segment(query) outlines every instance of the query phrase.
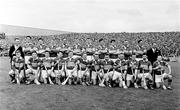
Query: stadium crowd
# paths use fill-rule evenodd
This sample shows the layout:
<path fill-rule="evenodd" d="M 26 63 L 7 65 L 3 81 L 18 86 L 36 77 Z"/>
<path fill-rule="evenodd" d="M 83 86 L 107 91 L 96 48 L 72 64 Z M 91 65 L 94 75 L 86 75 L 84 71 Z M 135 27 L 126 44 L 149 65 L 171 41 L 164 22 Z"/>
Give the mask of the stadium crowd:
<path fill-rule="evenodd" d="M 172 80 L 171 69 L 170 65 L 162 59 L 163 57 L 172 54 L 179 55 L 180 33 L 175 32 L 155 33 L 149 33 L 71 33 L 58 35 L 46 36 L 28 36 L 15 39 L 15 45 L 12 50 L 11 47 L 9 55 L 11 58 L 11 70 L 9 73 L 12 83 L 20 84 L 22 82 L 29 84 L 34 83 L 38 85 L 42 83 L 57 84 L 61 85 L 70 84 L 80 84 L 89 86 L 90 85 L 98 85 L 102 87 L 108 86 L 109 87 L 116 87 L 116 86 L 124 88 L 134 87 L 137 88 L 141 87 L 145 89 L 153 89 L 154 85 L 158 88 L 162 85 L 162 89 L 171 89 L 171 84 Z M 148 54 L 150 48 L 157 53 L 157 59 L 151 61 Z M 168 83 L 166 87 L 164 82 L 167 80 Z M 19 45 L 21 45 L 23 49 L 18 49 Z M 169 71 L 165 71 L 167 67 Z"/>

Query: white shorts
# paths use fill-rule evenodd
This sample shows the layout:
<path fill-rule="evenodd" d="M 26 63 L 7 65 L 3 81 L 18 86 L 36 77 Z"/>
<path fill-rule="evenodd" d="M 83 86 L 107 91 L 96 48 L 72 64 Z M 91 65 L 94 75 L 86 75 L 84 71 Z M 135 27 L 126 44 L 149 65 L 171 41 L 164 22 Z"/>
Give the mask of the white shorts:
<path fill-rule="evenodd" d="M 55 77 L 55 74 L 51 71 L 53 70 L 49 70 L 45 71 L 47 70 L 42 70 L 41 73 L 42 78 L 46 78 L 50 76 Z"/>
<path fill-rule="evenodd" d="M 90 72 L 85 70 L 83 71 L 80 70 L 78 71 L 78 78 L 82 78 L 85 75 L 85 76 L 90 76 Z M 86 72 L 85 71 L 86 71 Z M 85 73 L 84 73 L 85 72 Z"/>
<path fill-rule="evenodd" d="M 97 79 L 97 77 L 98 73 L 94 71 L 92 71 L 92 73 L 91 77 L 93 80 Z"/>
<path fill-rule="evenodd" d="M 66 73 L 66 75 L 69 77 L 73 77 L 71 76 L 77 77 L 77 71 L 75 71 L 72 73 L 73 70 L 68 70 L 67 68 Z"/>
<path fill-rule="evenodd" d="M 109 72 L 104 74 L 104 77 L 107 82 L 109 79 L 112 79 L 113 75 L 114 72 L 112 71 Z"/>
<path fill-rule="evenodd" d="M 148 78 L 148 79 L 152 80 L 152 77 L 150 73 L 144 73 L 144 78 Z M 142 79 L 143 77 L 143 73 L 138 73 L 137 78 Z"/>
<path fill-rule="evenodd" d="M 159 83 L 162 82 L 162 79 L 167 78 L 172 78 L 172 75 L 165 73 L 161 74 L 163 75 L 155 75 L 155 82 Z"/>
<path fill-rule="evenodd" d="M 19 77 L 20 79 L 24 77 L 24 70 L 20 70 L 22 71 L 19 73 L 17 72 L 20 71 L 16 69 L 15 71 L 11 70 L 9 71 L 9 75 L 14 75 L 19 74 Z"/>
<path fill-rule="evenodd" d="M 120 72 L 114 71 L 114 74 L 112 80 L 114 80 L 118 79 L 122 80 L 122 74 Z"/>
<path fill-rule="evenodd" d="M 131 81 L 133 79 L 133 75 L 127 74 L 126 79 L 126 80 Z"/>
<path fill-rule="evenodd" d="M 65 72 L 61 70 L 57 71 L 59 70 L 54 70 L 54 72 L 58 78 L 60 76 L 65 76 Z"/>

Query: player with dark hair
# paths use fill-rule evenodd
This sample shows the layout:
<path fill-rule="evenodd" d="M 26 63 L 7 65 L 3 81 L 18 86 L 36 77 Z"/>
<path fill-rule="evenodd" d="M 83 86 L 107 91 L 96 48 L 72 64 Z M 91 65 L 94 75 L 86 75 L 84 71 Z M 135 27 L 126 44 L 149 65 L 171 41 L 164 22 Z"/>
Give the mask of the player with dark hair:
<path fill-rule="evenodd" d="M 60 51 L 59 51 L 56 58 L 54 60 L 54 70 L 56 81 L 56 82 L 59 86 L 65 77 L 64 67 L 65 65 L 65 60 L 63 58 L 63 53 Z"/>
<path fill-rule="evenodd" d="M 23 74 L 25 74 L 24 71 L 25 65 L 24 60 L 25 59 L 21 57 L 21 53 L 18 49 L 15 53 L 15 55 L 12 59 L 12 63 L 11 64 L 12 70 L 10 70 L 9 75 L 11 79 L 11 82 L 13 83 L 17 82 L 15 83 L 20 84 L 25 75 Z"/>
<path fill-rule="evenodd" d="M 157 58 L 157 62 L 156 60 L 153 65 L 153 69 L 155 74 L 155 79 L 156 87 L 159 88 L 161 84 L 163 88 L 164 89 L 166 90 L 167 88 L 171 90 L 172 89 L 171 87 L 172 79 L 171 70 L 171 66 L 166 62 L 162 60 L 162 56 L 159 55 Z M 164 82 L 167 78 L 168 82 L 168 87 L 165 86 Z M 165 70 L 167 67 L 169 71 L 168 70 L 168 74 Z"/>
<path fill-rule="evenodd" d="M 41 70 L 42 74 L 41 76 L 42 78 L 44 83 L 47 84 L 49 82 L 50 84 L 54 84 L 52 81 L 51 77 L 55 77 L 55 76 L 53 72 L 53 66 L 54 62 L 53 61 L 51 57 L 50 59 L 50 56 L 49 51 L 45 51 L 45 58 L 42 59 L 42 63 L 41 67 L 42 71 Z M 48 82 L 47 81 L 48 78 Z"/>
<path fill-rule="evenodd" d="M 40 75 L 41 70 L 40 72 L 40 70 L 41 60 L 38 58 L 37 53 L 38 52 L 34 51 L 33 50 L 32 55 L 28 60 L 27 65 L 28 69 L 26 70 L 27 82 L 30 84 L 33 80 L 35 84 L 40 85 L 39 79 Z"/>

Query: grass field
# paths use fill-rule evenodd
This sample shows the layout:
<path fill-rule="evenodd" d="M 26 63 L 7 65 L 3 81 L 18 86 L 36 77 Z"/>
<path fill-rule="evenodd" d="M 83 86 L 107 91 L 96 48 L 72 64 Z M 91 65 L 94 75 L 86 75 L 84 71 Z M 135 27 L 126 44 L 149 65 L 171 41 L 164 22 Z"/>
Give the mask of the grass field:
<path fill-rule="evenodd" d="M 82 86 L 69 86 L 47 85 L 42 84 L 38 86 L 33 84 L 31 85 L 22 85 L 10 84 L 8 76 L 9 66 L 9 62 L 8 58 L 1 57 L 0 60 L 0 110 L 127 110 L 180 110 L 180 64 L 176 62 L 169 63 L 172 65 L 173 83 L 173 91 L 157 89 L 159 90 L 147 90 L 131 88 L 126 90 L 119 88 L 103 88 L 95 86 L 84 87 Z"/>

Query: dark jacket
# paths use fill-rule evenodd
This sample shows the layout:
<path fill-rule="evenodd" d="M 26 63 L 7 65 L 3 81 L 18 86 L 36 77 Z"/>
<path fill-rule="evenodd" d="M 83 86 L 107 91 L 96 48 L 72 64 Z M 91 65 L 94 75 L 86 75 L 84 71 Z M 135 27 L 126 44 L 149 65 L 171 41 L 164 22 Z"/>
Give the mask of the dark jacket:
<path fill-rule="evenodd" d="M 156 61 L 158 56 L 161 55 L 161 51 L 159 49 L 155 49 L 154 53 L 151 47 L 148 51 L 147 49 L 147 55 L 148 59 L 152 64 Z"/>
<path fill-rule="evenodd" d="M 16 55 L 12 53 L 15 51 L 15 46 L 13 44 L 10 48 L 9 52 L 9 56 L 12 62 L 13 55 L 14 56 Z M 24 54 L 23 50 L 21 46 L 19 46 L 17 50 L 19 50 L 21 54 L 21 57 L 24 58 Z"/>

